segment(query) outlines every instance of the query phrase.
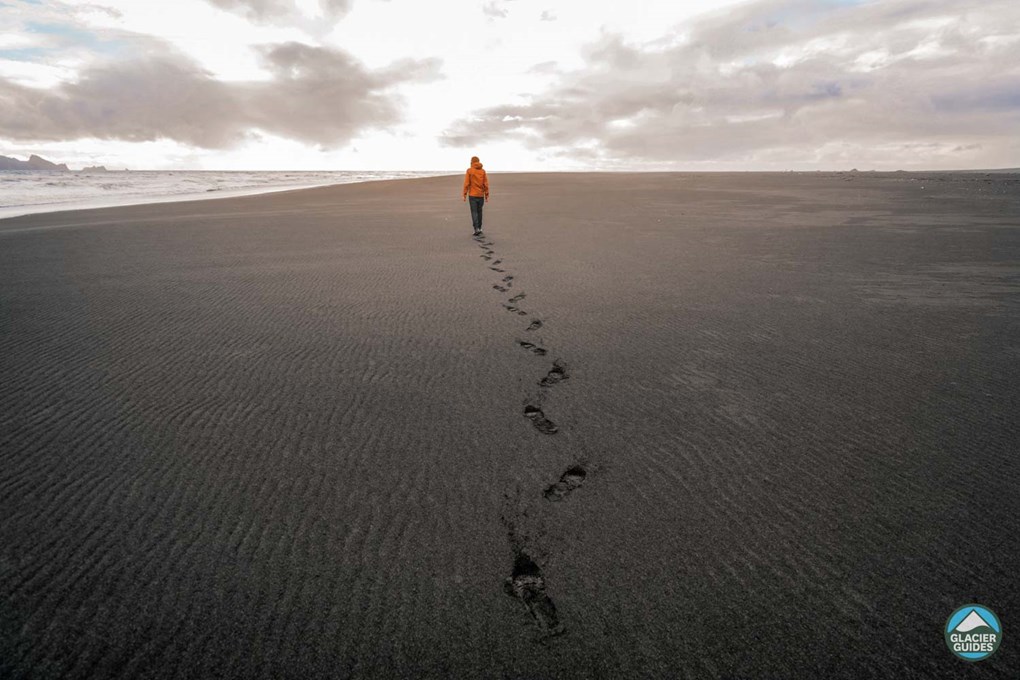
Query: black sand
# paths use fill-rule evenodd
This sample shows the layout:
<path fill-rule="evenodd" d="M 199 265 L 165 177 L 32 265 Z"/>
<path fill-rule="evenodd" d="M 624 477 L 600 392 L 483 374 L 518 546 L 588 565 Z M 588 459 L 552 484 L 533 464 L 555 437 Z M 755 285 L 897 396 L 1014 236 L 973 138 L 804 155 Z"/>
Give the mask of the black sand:
<path fill-rule="evenodd" d="M 818 174 L 494 175 L 484 240 L 473 240 L 457 177 L 351 185 L 247 198 L 29 216 L 0 224 L 0 678 L 625 677 L 1017 677 L 1020 555 L 1020 178 L 1014 175 Z M 941 630 L 953 609 L 973 601 L 991 607 L 1004 622 L 1004 643 L 993 658 L 971 666 L 949 654 Z"/>

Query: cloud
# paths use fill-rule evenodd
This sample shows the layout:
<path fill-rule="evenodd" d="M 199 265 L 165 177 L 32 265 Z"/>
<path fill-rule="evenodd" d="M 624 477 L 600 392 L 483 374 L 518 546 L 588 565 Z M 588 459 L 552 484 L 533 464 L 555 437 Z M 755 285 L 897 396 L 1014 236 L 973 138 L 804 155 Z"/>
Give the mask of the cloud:
<path fill-rule="evenodd" d="M 505 5 L 508 0 L 490 0 L 482 6 L 482 13 L 491 18 L 506 18 L 509 13 Z"/>
<path fill-rule="evenodd" d="M 228 148 L 260 130 L 280 136 L 327 146 L 344 144 L 361 130 L 385 127 L 401 120 L 401 99 L 393 89 L 405 83 L 429 81 L 439 77 L 438 60 L 405 60 L 382 69 L 370 70 L 342 50 L 290 42 L 259 47 L 259 55 L 272 77 L 269 81 L 243 82 L 217 80 L 190 59 L 166 48 L 149 50 L 133 59 L 102 62 L 85 68 L 76 80 L 45 89 L 30 87 L 0 77 L 0 136 L 16 140 L 54 141 L 90 137 L 136 141 L 168 139 L 207 148 Z"/>
<path fill-rule="evenodd" d="M 72 9 L 79 15 L 85 15 L 92 13 L 100 14 L 115 19 L 123 18 L 123 13 L 117 9 L 103 5 L 97 4 L 90 4 L 86 3 L 77 5 Z"/>
<path fill-rule="evenodd" d="M 552 74 L 559 73 L 560 69 L 558 63 L 555 61 L 545 61 L 534 65 L 528 69 L 528 73 L 537 74 Z"/>
<path fill-rule="evenodd" d="M 291 2 L 281 2 L 277 0 L 206 0 L 211 4 L 221 9 L 239 14 L 256 21 L 265 21 L 275 18 L 287 16 L 295 9 Z"/>
<path fill-rule="evenodd" d="M 206 0 L 211 4 L 224 10 L 236 13 L 256 22 L 269 22 L 292 18 L 297 18 L 301 16 L 301 12 L 294 0 Z M 325 18 L 334 20 L 343 16 L 349 11 L 352 0 L 319 0 L 320 8 Z"/>
<path fill-rule="evenodd" d="M 556 21 L 557 17 L 548 10 L 543 10 L 540 16 L 540 21 Z"/>
<path fill-rule="evenodd" d="M 341 16 L 347 13 L 350 9 L 352 4 L 352 0 L 320 0 L 320 3 L 325 13 L 329 16 Z"/>
<path fill-rule="evenodd" d="M 399 101 L 389 89 L 406 82 L 427 82 L 439 77 L 439 60 L 403 60 L 383 69 L 369 71 L 347 53 L 339 50 L 317 47 L 293 42 L 264 48 L 261 55 L 274 76 L 273 81 L 243 87 L 244 109 L 256 127 L 285 137 L 326 145 L 345 142 L 363 128 L 382 128 L 401 120 Z"/>
<path fill-rule="evenodd" d="M 185 59 L 163 56 L 95 67 L 84 72 L 78 81 L 61 85 L 54 89 L 36 89 L 0 79 L 0 136 L 19 140 L 56 140 L 89 137 L 143 141 L 166 137 L 206 147 L 221 147 L 239 139 L 243 131 L 231 122 L 243 117 L 239 103 L 228 87 L 214 80 Z"/>
<path fill-rule="evenodd" d="M 748 4 L 676 27 L 652 43 L 635 45 L 607 32 L 584 52 L 585 68 L 561 73 L 549 89 L 532 94 L 524 102 L 487 107 L 452 125 L 439 141 L 446 146 L 474 146 L 483 140 L 519 140 L 535 151 L 613 163 L 661 165 L 707 162 L 758 164 L 840 161 L 855 154 L 870 154 L 875 162 L 904 160 L 903 151 L 923 148 L 928 161 L 962 147 L 987 149 L 1012 145 L 1020 120 L 1020 63 L 1014 57 L 1020 42 L 1020 4 L 996 0 L 964 5 L 946 0 L 899 0 L 877 3 L 820 2 L 805 0 L 766 1 Z"/>

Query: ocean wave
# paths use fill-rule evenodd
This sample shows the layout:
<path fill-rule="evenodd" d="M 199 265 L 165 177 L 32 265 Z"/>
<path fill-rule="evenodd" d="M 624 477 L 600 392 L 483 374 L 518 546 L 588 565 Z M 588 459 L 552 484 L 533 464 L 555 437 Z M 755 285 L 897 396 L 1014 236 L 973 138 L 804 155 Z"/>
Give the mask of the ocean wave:
<path fill-rule="evenodd" d="M 98 174 L 70 173 L 57 177 L 52 174 L 20 171 L 0 171 L 0 181 L 5 183 L 3 202 L 0 218 L 23 214 L 89 207 L 107 207 L 117 205 L 206 197 L 209 192 L 220 194 L 233 192 L 252 193 L 323 185 L 451 174 L 443 171 L 329 171 L 307 172 L 125 171 Z"/>

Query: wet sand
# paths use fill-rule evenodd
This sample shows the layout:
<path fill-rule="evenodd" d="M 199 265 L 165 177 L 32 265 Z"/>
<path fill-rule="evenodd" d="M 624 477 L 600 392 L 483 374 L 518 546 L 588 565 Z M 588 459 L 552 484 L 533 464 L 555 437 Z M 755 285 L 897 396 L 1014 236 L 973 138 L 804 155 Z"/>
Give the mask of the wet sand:
<path fill-rule="evenodd" d="M 975 669 L 949 654 L 941 630 L 954 608 L 976 601 L 996 611 L 1008 631 L 997 655 L 977 665 L 985 677 L 1015 677 L 1020 658 L 1008 632 L 1020 616 L 1016 576 L 1020 571 L 1020 176 L 972 174 L 494 174 L 484 239 L 473 239 L 458 176 L 350 185 L 241 198 L 29 216 L 0 221 L 0 674 L 3 678 L 634 677 L 954 677 Z"/>

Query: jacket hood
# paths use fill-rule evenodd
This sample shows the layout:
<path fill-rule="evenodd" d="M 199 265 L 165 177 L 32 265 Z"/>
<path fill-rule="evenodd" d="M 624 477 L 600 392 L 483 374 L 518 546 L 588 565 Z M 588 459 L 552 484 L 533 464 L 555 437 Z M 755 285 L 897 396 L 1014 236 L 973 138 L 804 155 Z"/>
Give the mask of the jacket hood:
<path fill-rule="evenodd" d="M 476 161 L 472 163 L 471 167 L 475 169 L 482 169 L 483 167 L 482 163 L 480 162 Z"/>

